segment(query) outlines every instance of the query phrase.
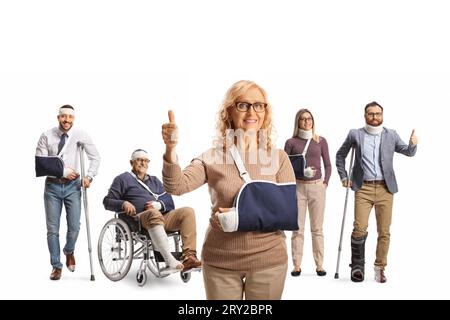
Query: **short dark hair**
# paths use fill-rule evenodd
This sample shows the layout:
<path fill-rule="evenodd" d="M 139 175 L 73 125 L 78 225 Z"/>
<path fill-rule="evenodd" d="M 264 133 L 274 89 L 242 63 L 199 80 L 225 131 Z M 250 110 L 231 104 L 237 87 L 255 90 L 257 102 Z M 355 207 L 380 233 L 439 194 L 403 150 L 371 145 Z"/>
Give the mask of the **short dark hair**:
<path fill-rule="evenodd" d="M 369 107 L 373 107 L 377 106 L 381 108 L 382 112 L 383 111 L 383 107 L 375 101 L 368 103 L 365 107 L 365 112 L 367 112 L 367 110 Z"/>
<path fill-rule="evenodd" d="M 74 110 L 74 108 L 70 105 L 64 105 L 60 108 L 66 108 Z"/>

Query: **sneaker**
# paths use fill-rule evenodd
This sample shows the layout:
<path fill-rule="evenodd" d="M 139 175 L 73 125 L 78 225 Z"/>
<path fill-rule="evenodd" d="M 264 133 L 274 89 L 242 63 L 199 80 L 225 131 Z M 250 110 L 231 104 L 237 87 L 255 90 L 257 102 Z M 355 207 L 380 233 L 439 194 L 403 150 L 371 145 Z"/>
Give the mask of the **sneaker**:
<path fill-rule="evenodd" d="M 183 261 L 183 265 L 184 267 L 182 271 L 183 272 L 200 270 L 202 266 L 202 262 L 201 261 L 197 259 L 195 255 L 190 255 Z"/>
<path fill-rule="evenodd" d="M 75 270 L 75 259 L 73 253 L 71 254 L 65 254 L 66 256 L 66 265 L 68 269 L 70 272 L 74 272 Z"/>
<path fill-rule="evenodd" d="M 375 269 L 375 281 L 381 283 L 385 283 L 387 280 L 384 273 L 384 270 L 380 267 L 375 266 L 374 271 Z"/>
<path fill-rule="evenodd" d="M 62 270 L 61 268 L 53 268 L 53 269 L 50 276 L 50 280 L 60 280 L 61 276 Z"/>

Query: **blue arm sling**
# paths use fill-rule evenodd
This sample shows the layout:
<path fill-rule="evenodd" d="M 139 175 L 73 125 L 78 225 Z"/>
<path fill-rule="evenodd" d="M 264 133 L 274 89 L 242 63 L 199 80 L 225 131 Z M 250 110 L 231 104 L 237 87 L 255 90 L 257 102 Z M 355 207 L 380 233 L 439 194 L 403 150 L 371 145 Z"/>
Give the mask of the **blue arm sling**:
<path fill-rule="evenodd" d="M 64 161 L 62 158 L 63 154 L 64 154 L 71 136 L 69 136 L 64 145 L 64 146 L 56 156 L 35 156 L 35 167 L 36 177 L 45 176 L 55 177 L 58 178 L 62 178 L 64 174 L 64 165 L 65 167 Z"/>
<path fill-rule="evenodd" d="M 286 230 L 298 230 L 298 215 L 296 189 L 296 183 L 275 183 L 270 181 L 256 180 L 251 179 L 244 165 L 236 147 L 233 145 L 230 150 L 241 177 L 244 181 L 244 184 L 239 191 L 235 198 L 234 203 L 238 217 L 238 231 L 263 231 Z"/>
<path fill-rule="evenodd" d="M 308 149 L 311 139 L 308 139 L 308 140 L 302 153 L 300 154 L 289 155 L 289 158 L 293 167 L 296 179 L 300 180 L 301 179 L 305 179 L 304 171 L 306 167 L 306 153 Z"/>
<path fill-rule="evenodd" d="M 36 177 L 45 176 L 52 176 L 57 178 L 61 178 L 64 173 L 64 162 L 60 157 L 56 156 L 35 156 L 35 165 Z"/>

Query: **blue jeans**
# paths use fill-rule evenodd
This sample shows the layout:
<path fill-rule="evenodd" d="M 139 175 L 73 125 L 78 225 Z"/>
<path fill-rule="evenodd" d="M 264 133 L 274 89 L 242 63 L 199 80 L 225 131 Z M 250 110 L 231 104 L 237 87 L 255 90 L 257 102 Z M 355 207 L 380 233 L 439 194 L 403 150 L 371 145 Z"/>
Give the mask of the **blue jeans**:
<path fill-rule="evenodd" d="M 62 206 L 64 203 L 68 227 L 67 228 L 66 243 L 63 250 L 65 254 L 70 254 L 74 252 L 76 242 L 79 232 L 80 226 L 81 204 L 81 197 L 80 180 L 77 179 L 64 184 L 46 182 L 44 193 L 44 200 L 46 217 L 47 233 L 47 240 L 51 261 L 52 268 L 62 268 L 62 264 L 60 261 L 60 254 L 59 231 Z"/>

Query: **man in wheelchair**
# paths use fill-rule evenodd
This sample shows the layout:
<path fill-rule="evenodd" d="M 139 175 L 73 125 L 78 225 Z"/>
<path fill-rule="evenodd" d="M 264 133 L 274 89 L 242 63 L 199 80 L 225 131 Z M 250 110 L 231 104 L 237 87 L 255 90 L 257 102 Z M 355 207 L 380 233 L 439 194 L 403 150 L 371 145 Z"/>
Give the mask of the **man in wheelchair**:
<path fill-rule="evenodd" d="M 137 216 L 143 227 L 147 229 L 155 248 L 160 252 L 164 259 L 168 268 L 167 272 L 188 271 L 201 268 L 202 262 L 196 258 L 196 223 L 194 210 L 189 207 L 175 209 L 173 200 L 170 194 L 166 193 L 162 183 L 157 177 L 148 175 L 147 172 L 150 160 L 147 151 L 138 148 L 132 153 L 130 163 L 132 167 L 131 172 L 125 172 L 116 177 L 103 201 L 105 209 L 117 212 L 124 212 L 130 216 Z M 176 231 L 179 230 L 182 238 L 182 246 L 183 252 L 181 258 L 182 263 L 175 259 L 170 252 L 166 231 Z"/>

